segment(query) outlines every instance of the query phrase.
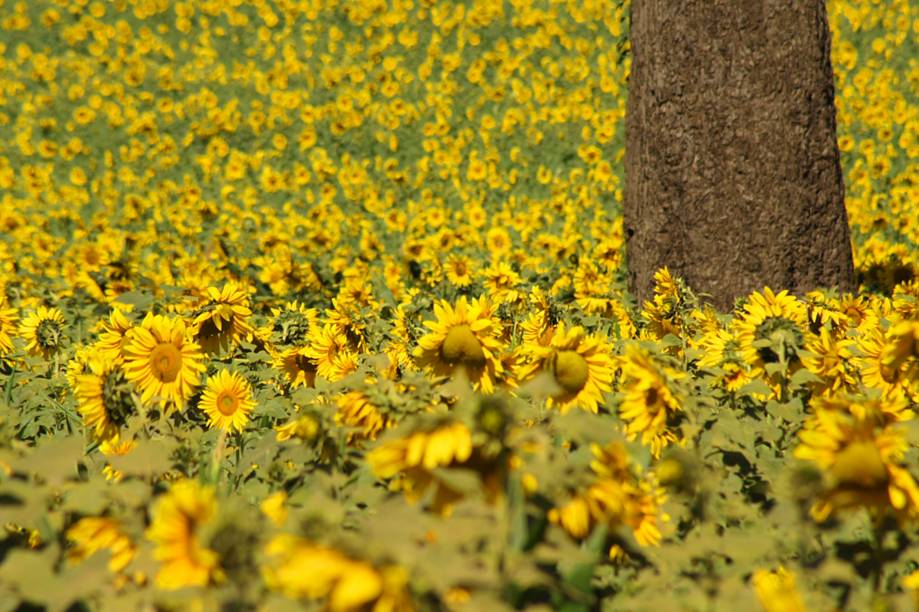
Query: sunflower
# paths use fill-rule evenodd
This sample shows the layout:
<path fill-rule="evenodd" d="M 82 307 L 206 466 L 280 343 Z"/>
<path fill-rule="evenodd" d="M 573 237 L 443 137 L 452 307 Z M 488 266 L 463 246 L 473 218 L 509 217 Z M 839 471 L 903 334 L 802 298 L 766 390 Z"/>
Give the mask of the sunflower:
<path fill-rule="evenodd" d="M 349 442 L 356 438 L 374 440 L 382 429 L 393 426 L 393 421 L 384 415 L 374 406 L 366 395 L 359 391 L 352 391 L 341 395 L 336 399 L 337 411 L 335 417 L 336 423 L 357 429 L 358 431 L 349 435 Z M 373 381 L 369 381 L 371 385 Z"/>
<path fill-rule="evenodd" d="M 808 327 L 807 312 L 804 304 L 784 290 L 776 294 L 768 287 L 761 293 L 755 292 L 749 296 L 743 315 L 734 319 L 736 333 L 740 346 L 741 354 L 747 363 L 753 368 L 752 375 L 759 376 L 765 373 L 765 365 L 774 363 L 792 364 L 798 362 L 797 351 L 803 348 Z"/>
<path fill-rule="evenodd" d="M 344 339 L 346 348 L 354 352 L 363 352 L 367 351 L 366 334 L 366 323 L 358 310 L 359 306 L 342 302 L 339 298 L 334 298 L 333 303 L 333 308 L 325 310 L 324 326 L 330 326 L 335 336 Z M 374 307 L 367 307 L 374 311 L 378 309 L 378 305 Z"/>
<path fill-rule="evenodd" d="M 210 353 L 227 350 L 236 343 L 252 334 L 253 330 L 247 320 L 251 313 L 248 294 L 240 284 L 230 281 L 221 288 L 207 287 L 207 302 L 197 310 L 189 330 L 205 352 Z"/>
<path fill-rule="evenodd" d="M 505 261 L 496 261 L 483 272 L 484 279 L 483 283 L 491 300 L 498 304 L 515 303 L 523 294 L 518 288 L 522 282 L 520 275 Z"/>
<path fill-rule="evenodd" d="M 413 363 L 409 346 L 411 336 L 405 304 L 400 304 L 394 311 L 392 322 L 392 327 L 389 333 L 390 340 L 385 346 L 383 350 L 390 362 L 390 375 L 394 377 L 398 371 L 412 368 Z"/>
<path fill-rule="evenodd" d="M 892 510 L 901 518 L 919 515 L 919 488 L 912 476 L 901 464 L 908 445 L 903 432 L 897 429 L 878 411 L 871 410 L 861 413 L 857 411 L 830 409 L 818 406 L 813 418 L 808 421 L 799 435 L 801 443 L 793 452 L 797 458 L 815 462 L 827 476 L 827 482 L 810 512 L 816 521 L 822 522 L 837 511 L 865 507 L 874 513 Z"/>
<path fill-rule="evenodd" d="M 529 345 L 529 349 L 522 352 L 528 363 L 521 368 L 521 380 L 530 379 L 542 370 L 551 374 L 559 391 L 549 399 L 550 406 L 555 403 L 563 414 L 574 406 L 597 414 L 599 405 L 603 400 L 603 394 L 610 391 L 614 372 L 614 364 L 611 356 L 612 348 L 606 340 L 598 335 L 589 335 L 579 326 L 568 327 L 561 321 L 551 334 L 547 345 Z"/>
<path fill-rule="evenodd" d="M 26 350 L 33 355 L 39 355 L 47 359 L 59 351 L 66 344 L 65 325 L 65 320 L 62 312 L 56 308 L 48 308 L 40 306 L 34 311 L 29 313 L 20 323 L 19 334 L 26 342 Z"/>
<path fill-rule="evenodd" d="M 529 301 L 533 310 L 520 325 L 521 333 L 521 347 L 533 347 L 537 346 L 544 347 L 549 345 L 555 328 L 558 322 L 558 313 L 557 309 L 550 299 L 540 287 L 534 286 L 531 291 Z"/>
<path fill-rule="evenodd" d="M 316 366 L 316 371 L 319 376 L 331 382 L 337 382 L 358 368 L 357 356 L 353 351 L 346 335 L 337 330 L 334 325 L 327 323 L 321 327 L 315 326 L 311 328 L 308 337 L 308 346 L 302 351 Z"/>
<path fill-rule="evenodd" d="M 686 375 L 684 373 L 655 363 L 650 354 L 636 345 L 629 345 L 622 360 L 622 369 L 624 397 L 619 408 L 619 415 L 626 423 L 626 434 L 630 440 L 636 438 L 640 433 L 642 443 L 649 446 L 653 456 L 659 457 L 663 449 L 678 438 L 672 427 L 682 410 L 681 399 L 671 386 Z"/>
<path fill-rule="evenodd" d="M 432 331 L 419 339 L 419 345 L 414 352 L 418 365 L 436 376 L 450 376 L 458 369 L 463 369 L 475 388 L 485 393 L 493 393 L 495 380 L 504 370 L 498 355 L 501 349 L 500 324 L 492 315 L 490 304 L 484 299 L 474 299 L 470 305 L 463 295 L 457 300 L 455 307 L 444 301 L 434 305 L 435 321 L 426 321 L 425 325 Z"/>
<path fill-rule="evenodd" d="M 594 476 L 591 483 L 584 488 L 574 493 L 562 504 L 550 510 L 548 516 L 550 522 L 560 525 L 572 537 L 582 539 L 588 536 L 595 526 L 602 524 L 614 531 L 621 526 L 629 527 L 637 542 L 643 546 L 658 546 L 661 540 L 660 522 L 668 519 L 660 510 L 666 499 L 665 494 L 650 475 L 642 475 L 637 465 L 633 462 L 622 444 L 613 443 L 604 447 L 594 444 L 591 448 L 594 457 L 591 466 Z M 621 554 L 622 550 L 617 544 L 610 549 L 611 556 Z"/>
<path fill-rule="evenodd" d="M 158 400 L 170 402 L 171 410 L 180 410 L 199 382 L 200 375 L 205 369 L 200 348 L 191 338 L 182 319 L 148 313 L 140 325 L 132 328 L 130 341 L 124 349 L 125 357 L 124 367 L 127 378 L 137 385 L 142 394 L 142 401 Z"/>
<path fill-rule="evenodd" d="M 0 360 L 5 355 L 10 353 L 13 349 L 12 338 L 11 334 L 13 333 L 16 320 L 16 310 L 11 308 L 5 308 L 6 304 L 6 298 L 0 294 Z"/>
<path fill-rule="evenodd" d="M 105 457 L 114 456 L 124 456 L 128 454 L 136 448 L 137 443 L 134 439 L 126 440 L 121 439 L 121 435 L 117 433 L 111 437 L 102 440 L 99 446 L 99 450 Z M 120 482 L 124 476 L 123 472 L 117 469 L 110 464 L 108 464 L 102 469 L 107 481 Z"/>
<path fill-rule="evenodd" d="M 469 467 L 474 451 L 471 431 L 463 423 L 455 422 L 441 425 L 427 431 L 417 431 L 405 437 L 394 439 L 383 443 L 368 454 L 367 459 L 374 473 L 380 478 L 400 477 L 391 483 L 392 490 L 402 490 L 410 504 L 419 501 L 429 490 L 433 490 L 431 509 L 445 516 L 449 515 L 455 502 L 463 497 L 463 493 L 456 490 L 435 475 L 435 470 L 453 467 Z"/>
<path fill-rule="evenodd" d="M 79 520 L 66 531 L 66 538 L 73 544 L 67 553 L 68 562 L 79 563 L 101 550 L 108 550 L 111 555 L 108 562 L 109 570 L 113 573 L 118 573 L 124 570 L 136 555 L 137 547 L 123 531 L 118 521 L 105 517 L 86 517 Z"/>
<path fill-rule="evenodd" d="M 145 535 L 155 544 L 154 557 L 162 563 L 156 577 L 156 586 L 162 589 L 173 590 L 190 586 L 202 586 L 221 581 L 223 577 L 217 553 L 201 544 L 201 534 L 207 524 L 214 519 L 217 510 L 214 490 L 193 480 L 182 480 L 174 484 L 166 494 L 157 499 L 153 506 L 150 526 Z"/>
<path fill-rule="evenodd" d="M 843 338 L 837 338 L 827 327 L 821 327 L 819 336 L 812 337 L 806 344 L 807 351 L 801 361 L 806 369 L 821 379 L 812 385 L 814 392 L 821 395 L 830 395 L 840 392 L 853 392 L 857 390 L 857 369 L 854 363 L 855 341 Z"/>
<path fill-rule="evenodd" d="M 272 309 L 272 319 L 270 327 L 259 330 L 258 335 L 268 342 L 270 346 L 280 349 L 305 345 L 310 328 L 317 322 L 318 314 L 315 309 L 308 308 L 297 301 L 285 303 L 282 308 Z"/>
<path fill-rule="evenodd" d="M 276 427 L 276 441 L 281 442 L 295 438 L 301 440 L 312 440 L 316 438 L 320 432 L 320 423 L 313 415 L 305 414 L 281 426 Z"/>
<path fill-rule="evenodd" d="M 385 610 L 395 612 L 405 612 L 414 609 L 406 590 L 407 579 L 405 571 L 395 566 L 387 566 L 378 570 L 368 562 L 352 558 L 333 548 L 316 544 L 300 537 L 289 534 L 280 534 L 273 537 L 264 548 L 266 562 L 263 568 L 263 574 L 267 587 L 293 599 L 327 599 L 325 608 L 333 612 L 342 612 L 356 610 Z"/>
<path fill-rule="evenodd" d="M 129 382 L 121 365 L 97 356 L 95 359 L 90 359 L 89 366 L 92 373 L 77 375 L 74 393 L 80 414 L 85 427 L 91 431 L 94 438 L 98 440 L 110 440 L 117 436 L 121 428 L 125 426 L 128 418 L 136 409 L 133 384 Z"/>
<path fill-rule="evenodd" d="M 685 325 L 682 316 L 681 310 L 685 301 L 684 295 L 685 290 L 681 288 L 681 283 L 673 278 L 668 268 L 664 267 L 655 272 L 654 277 L 655 285 L 651 301 L 645 301 L 641 315 L 648 326 L 646 332 L 652 339 L 659 340 L 670 334 L 678 336 L 683 335 Z"/>
<path fill-rule="evenodd" d="M 713 386 L 719 385 L 729 392 L 736 392 L 751 380 L 748 374 L 748 367 L 741 358 L 739 352 L 739 344 L 733 334 L 723 328 L 717 327 L 704 333 L 698 341 L 693 343 L 703 352 L 697 363 L 700 367 L 714 369 L 719 374 L 713 382 Z"/>
<path fill-rule="evenodd" d="M 121 363 L 124 359 L 124 349 L 129 341 L 129 332 L 134 326 L 132 322 L 121 309 L 114 308 L 109 315 L 108 322 L 103 323 L 103 331 L 95 345 L 96 349 L 102 358 L 107 359 L 115 363 Z"/>
<path fill-rule="evenodd" d="M 231 372 L 225 369 L 208 379 L 207 384 L 199 403 L 199 407 L 208 415 L 210 427 L 214 428 L 243 430 L 248 420 L 249 415 L 256 405 L 252 398 L 252 392 L 248 381 L 237 372 Z"/>
<path fill-rule="evenodd" d="M 805 612 L 806 608 L 797 589 L 795 575 L 791 572 L 780 566 L 776 571 L 758 570 L 752 575 L 752 581 L 757 598 L 765 612 Z"/>
<path fill-rule="evenodd" d="M 893 368 L 887 361 L 888 352 L 888 342 L 887 335 L 884 330 L 876 326 L 866 328 L 858 337 L 858 351 L 860 355 L 853 360 L 859 369 L 861 379 L 865 386 L 883 391 L 885 395 L 892 396 L 902 395 L 908 391 L 908 383 L 897 368 Z"/>
<path fill-rule="evenodd" d="M 463 423 L 452 423 L 427 431 L 416 432 L 406 437 L 393 440 L 379 446 L 368 455 L 368 461 L 375 474 L 381 478 L 389 478 L 402 471 L 417 467 L 429 470 L 455 463 L 463 463 L 471 456 L 473 448 L 472 443 L 472 433 Z"/>
<path fill-rule="evenodd" d="M 314 387 L 317 368 L 314 362 L 308 355 L 308 347 L 298 348 L 294 347 L 275 354 L 273 361 L 274 367 L 283 373 L 288 385 L 293 389 L 303 386 Z"/>
<path fill-rule="evenodd" d="M 284 489 L 268 495 L 259 505 L 260 510 L 266 517 L 270 519 L 275 526 L 279 527 L 283 527 L 287 520 L 288 516 L 288 509 L 287 505 L 288 497 Z"/>
<path fill-rule="evenodd" d="M 100 360 L 101 358 L 94 346 L 90 345 L 79 346 L 75 351 L 72 358 L 68 361 L 66 366 L 65 377 L 71 389 L 75 389 L 80 375 L 91 373 L 90 362 L 93 360 Z"/>
<path fill-rule="evenodd" d="M 445 263 L 446 276 L 448 281 L 456 287 L 461 288 L 466 287 L 472 284 L 474 275 L 476 270 L 474 264 L 468 257 L 452 254 L 447 259 Z"/>
<path fill-rule="evenodd" d="M 887 333 L 887 342 L 882 359 L 884 365 L 891 370 L 903 372 L 907 379 L 913 381 L 919 381 L 919 320 L 902 320 L 891 326 Z"/>

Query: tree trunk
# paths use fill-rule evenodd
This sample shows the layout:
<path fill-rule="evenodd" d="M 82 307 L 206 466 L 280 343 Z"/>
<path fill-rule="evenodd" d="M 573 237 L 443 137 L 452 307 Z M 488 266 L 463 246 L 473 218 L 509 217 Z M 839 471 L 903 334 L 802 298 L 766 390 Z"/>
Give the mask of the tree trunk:
<path fill-rule="evenodd" d="M 852 292 L 855 283 L 837 140 L 829 35 L 824 0 L 632 0 L 631 29 L 632 62 L 626 124 L 626 181 L 624 215 L 630 288 L 640 301 L 649 297 L 655 270 L 666 265 L 698 292 L 708 293 L 717 307 L 728 309 L 736 298 L 766 286 L 801 293 L 817 287 L 835 287 Z"/>

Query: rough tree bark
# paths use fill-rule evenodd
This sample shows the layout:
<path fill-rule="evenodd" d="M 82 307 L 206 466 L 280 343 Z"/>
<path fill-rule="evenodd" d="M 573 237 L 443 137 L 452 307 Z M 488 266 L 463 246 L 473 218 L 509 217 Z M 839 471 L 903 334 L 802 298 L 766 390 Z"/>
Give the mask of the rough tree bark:
<path fill-rule="evenodd" d="M 653 283 L 652 274 L 665 265 L 694 289 L 711 295 L 714 303 L 722 309 L 731 307 L 735 298 L 766 286 L 792 289 L 796 294 L 818 287 L 836 286 L 850 292 L 855 284 L 837 141 L 830 43 L 824 0 L 631 0 L 632 61 L 626 123 L 626 182 L 624 215 L 630 288 L 640 301 L 648 298 Z"/>

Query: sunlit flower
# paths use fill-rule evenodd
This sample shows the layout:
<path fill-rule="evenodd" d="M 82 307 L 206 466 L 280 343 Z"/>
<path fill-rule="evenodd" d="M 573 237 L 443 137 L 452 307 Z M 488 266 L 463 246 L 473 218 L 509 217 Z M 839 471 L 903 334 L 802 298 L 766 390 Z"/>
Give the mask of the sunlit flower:
<path fill-rule="evenodd" d="M 159 401 L 169 402 L 167 410 L 182 410 L 187 400 L 199 382 L 200 375 L 205 369 L 200 348 L 191 338 L 182 319 L 148 313 L 140 325 L 131 330 L 129 344 L 124 348 L 125 358 L 124 370 L 127 378 L 138 386 L 144 402 Z"/>
<path fill-rule="evenodd" d="M 488 301 L 475 298 L 470 304 L 465 297 L 460 297 L 454 307 L 445 301 L 434 305 L 435 321 L 426 321 L 425 325 L 432 330 L 418 341 L 419 346 L 414 353 L 419 366 L 438 376 L 448 376 L 458 369 L 462 369 L 475 387 L 486 393 L 492 392 L 498 375 L 504 370 L 498 357 L 502 344 L 498 336 L 500 324 L 493 318 Z"/>
<path fill-rule="evenodd" d="M 90 430 L 94 438 L 101 440 L 108 440 L 118 435 L 120 429 L 127 424 L 127 418 L 137 410 L 134 394 L 134 386 L 127 378 L 122 366 L 102 357 L 89 361 L 91 373 L 77 376 L 73 394 L 77 401 L 77 407 L 86 428 Z"/>
<path fill-rule="evenodd" d="M 521 367 L 521 382 L 543 371 L 548 372 L 560 390 L 550 398 L 550 405 L 556 405 L 564 413 L 575 406 L 596 413 L 605 393 L 610 391 L 614 372 L 612 348 L 606 340 L 595 334 L 588 334 L 579 326 L 568 327 L 561 321 L 552 333 L 547 344 L 524 345 L 521 350 L 529 365 Z"/>
<path fill-rule="evenodd" d="M 621 362 L 623 382 L 622 387 L 624 394 L 619 410 L 619 415 L 626 423 L 625 431 L 629 439 L 634 439 L 640 435 L 642 443 L 649 446 L 653 455 L 658 458 L 664 448 L 675 441 L 677 437 L 673 427 L 674 421 L 683 410 L 681 398 L 673 388 L 675 383 L 686 375 L 682 372 L 656 363 L 648 352 L 635 345 L 629 345 Z"/>
<path fill-rule="evenodd" d="M 49 358 L 61 350 L 67 341 L 65 320 L 63 314 L 59 309 L 40 306 L 35 310 L 30 312 L 20 321 L 19 334 L 26 342 L 26 350 L 31 354 Z"/>
<path fill-rule="evenodd" d="M 265 547 L 266 564 L 263 568 L 263 574 L 267 587 L 294 599 L 325 599 L 328 610 L 342 612 L 363 609 L 379 612 L 400 612 L 413 609 L 405 589 L 407 580 L 403 570 L 393 567 L 388 567 L 378 570 L 369 563 L 351 558 L 332 548 L 316 544 L 302 538 L 288 534 L 279 534 L 271 539 Z"/>
<path fill-rule="evenodd" d="M 209 378 L 199 404 L 199 408 L 207 414 L 210 426 L 215 428 L 242 431 L 248 421 L 249 416 L 256 404 L 252 397 L 252 392 L 248 381 L 237 372 L 222 369 L 215 375 Z"/>
<path fill-rule="evenodd" d="M 203 528 L 215 517 L 217 509 L 214 491 L 193 480 L 184 480 L 173 484 L 169 491 L 154 502 L 152 510 L 151 524 L 145 535 L 155 544 L 154 557 L 162 564 L 156 576 L 156 584 L 160 589 L 173 590 L 190 586 L 205 586 L 222 580 L 223 575 L 217 554 L 201 542 Z"/>
<path fill-rule="evenodd" d="M 815 415 L 800 434 L 801 444 L 793 451 L 796 457 L 815 462 L 826 474 L 828 483 L 810 512 L 816 520 L 823 521 L 836 511 L 864 507 L 876 512 L 890 510 L 902 517 L 911 517 L 919 514 L 919 488 L 912 476 L 901 464 L 908 445 L 903 433 L 887 422 L 880 411 L 870 410 L 863 413 L 824 406 L 817 408 Z"/>
<path fill-rule="evenodd" d="M 244 288 L 233 282 L 227 282 L 222 288 L 208 287 L 207 291 L 208 301 L 197 310 L 192 323 L 189 327 L 189 331 L 205 352 L 211 353 L 221 350 L 226 351 L 231 346 L 252 333 L 253 329 L 248 322 L 248 318 L 251 314 L 248 295 Z"/>
<path fill-rule="evenodd" d="M 101 550 L 107 550 L 111 555 L 108 562 L 109 570 L 114 573 L 121 572 L 129 565 L 136 555 L 137 547 L 123 531 L 119 523 L 114 519 L 103 517 L 86 517 L 79 520 L 67 530 L 66 537 L 74 545 L 67 551 L 67 557 L 70 562 L 75 563 L 81 562 Z"/>
<path fill-rule="evenodd" d="M 783 567 L 779 567 L 776 571 L 758 570 L 753 574 L 752 581 L 757 598 L 766 612 L 806 612 L 806 608 L 797 589 L 795 575 Z"/>

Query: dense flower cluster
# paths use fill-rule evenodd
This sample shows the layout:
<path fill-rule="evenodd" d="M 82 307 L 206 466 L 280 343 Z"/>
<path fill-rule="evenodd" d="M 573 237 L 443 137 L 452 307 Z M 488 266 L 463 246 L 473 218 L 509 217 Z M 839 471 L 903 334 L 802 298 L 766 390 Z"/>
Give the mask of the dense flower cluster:
<path fill-rule="evenodd" d="M 0 1 L 0 517 L 0 594 L 23 607 L 280 608 L 291 603 L 343 610 L 555 608 L 692 609 L 738 609 L 758 599 L 766 610 L 863 609 L 919 588 L 919 493 L 915 431 L 919 388 L 918 48 L 919 23 L 907 0 L 829 1 L 839 132 L 860 289 L 854 296 L 820 289 L 799 297 L 769 286 L 740 299 L 730 313 L 715 312 L 664 267 L 648 302 L 635 305 L 627 295 L 620 210 L 626 85 L 630 67 L 626 3 L 613 0 L 379 0 L 111 0 Z"/>

